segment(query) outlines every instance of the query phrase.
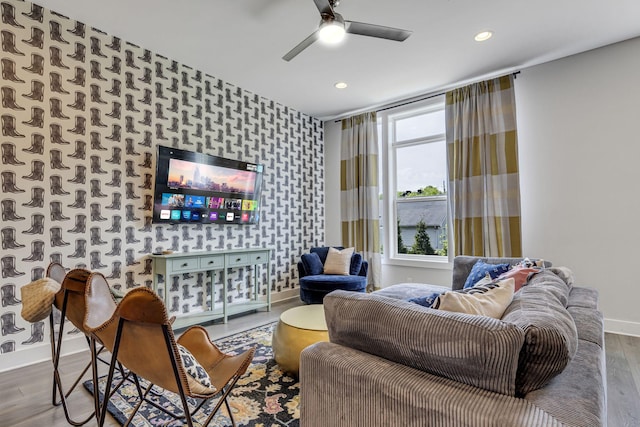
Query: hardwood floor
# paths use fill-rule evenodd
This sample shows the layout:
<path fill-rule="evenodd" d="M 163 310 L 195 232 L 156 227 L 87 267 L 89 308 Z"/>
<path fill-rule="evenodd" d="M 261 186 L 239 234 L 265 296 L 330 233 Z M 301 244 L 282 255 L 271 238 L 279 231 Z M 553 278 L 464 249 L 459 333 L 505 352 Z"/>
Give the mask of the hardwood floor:
<path fill-rule="evenodd" d="M 51 402 L 51 394 L 52 386 L 50 362 L 43 362 L 35 365 L 0 374 L 0 427 L 45 427 L 67 426 L 62 407 L 52 407 Z M 640 426 L 640 337 L 632 337 L 605 333 L 608 398 L 608 426 L 613 427 L 625 427 Z M 233 318 L 226 324 L 215 324 L 207 327 L 212 339 L 219 338 L 276 320 L 283 311 L 301 304 L 298 300 L 274 304 L 271 312 L 258 312 Z M 61 362 L 62 380 L 66 385 L 74 377 L 73 373 L 80 371 L 89 360 L 88 352 L 64 357 Z M 75 417 L 80 418 L 92 411 L 92 396 L 80 386 L 79 390 L 73 392 L 69 400 L 70 407 Z M 120 425 L 109 416 L 105 425 L 110 426 Z M 93 421 L 86 425 L 96 425 Z M 90 378 L 90 372 L 85 377 Z"/>

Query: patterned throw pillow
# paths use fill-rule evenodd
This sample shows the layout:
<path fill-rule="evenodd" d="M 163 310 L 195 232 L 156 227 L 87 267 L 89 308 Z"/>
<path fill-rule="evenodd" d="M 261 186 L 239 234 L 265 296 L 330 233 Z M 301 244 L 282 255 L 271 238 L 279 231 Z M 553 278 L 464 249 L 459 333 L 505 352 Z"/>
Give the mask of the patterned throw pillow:
<path fill-rule="evenodd" d="M 190 352 L 183 345 L 177 344 L 182 364 L 186 373 L 195 380 L 205 387 L 213 388 L 210 378 L 207 372 L 200 364 Z"/>
<path fill-rule="evenodd" d="M 332 247 L 329 250 L 324 266 L 324 274 L 345 275 L 350 275 L 351 258 L 354 252 L 354 247 L 339 250 Z"/>
<path fill-rule="evenodd" d="M 514 291 L 514 279 L 510 278 L 505 280 L 488 284 L 455 291 L 448 291 L 438 297 L 433 303 L 432 308 L 442 310 L 476 315 L 480 315 L 500 319 L 513 299 Z"/>
<path fill-rule="evenodd" d="M 468 288 L 472 287 L 488 273 L 493 280 L 510 269 L 510 265 L 508 263 L 500 264 L 488 264 L 480 260 L 475 263 L 470 272 L 465 283 L 463 288 Z"/>
<path fill-rule="evenodd" d="M 503 280 L 509 278 L 513 278 L 515 282 L 515 292 L 516 292 L 525 285 L 532 276 L 541 271 L 539 268 L 523 267 L 525 266 L 518 265 L 509 271 L 499 276 L 497 280 Z"/>
<path fill-rule="evenodd" d="M 442 293 L 440 292 L 435 292 L 423 297 L 418 297 L 409 299 L 408 301 L 420 305 L 424 307 L 430 308 L 432 307 L 434 303 Z"/>

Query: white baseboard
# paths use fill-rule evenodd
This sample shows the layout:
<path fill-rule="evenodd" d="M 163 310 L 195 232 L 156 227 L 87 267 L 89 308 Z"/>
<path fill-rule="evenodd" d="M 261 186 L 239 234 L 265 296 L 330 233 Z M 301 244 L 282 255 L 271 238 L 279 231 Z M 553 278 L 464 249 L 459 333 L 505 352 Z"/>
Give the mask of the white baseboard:
<path fill-rule="evenodd" d="M 295 288 L 297 289 L 291 289 L 272 294 L 272 303 L 280 302 L 296 298 L 300 298 L 300 292 L 299 288 Z"/>
<path fill-rule="evenodd" d="M 26 348 L 12 352 L 0 355 L 0 372 L 4 372 L 18 368 L 46 361 L 51 363 L 52 359 L 51 354 L 51 348 L 48 340 L 49 336 L 47 332 L 45 341 L 39 345 Z M 62 346 L 61 356 L 64 356 L 84 351 L 88 352 L 89 348 L 83 334 L 79 334 L 78 336 L 64 340 Z"/>
<path fill-rule="evenodd" d="M 618 334 L 623 335 L 627 335 L 640 337 L 640 323 L 636 322 L 632 322 L 612 319 L 604 319 L 605 332 Z"/>

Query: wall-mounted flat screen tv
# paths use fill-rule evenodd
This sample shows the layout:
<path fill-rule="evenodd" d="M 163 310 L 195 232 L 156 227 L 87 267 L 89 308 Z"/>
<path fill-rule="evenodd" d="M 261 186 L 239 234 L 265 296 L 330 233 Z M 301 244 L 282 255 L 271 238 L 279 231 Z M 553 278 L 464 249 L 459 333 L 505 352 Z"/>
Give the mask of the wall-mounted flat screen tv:
<path fill-rule="evenodd" d="M 260 221 L 260 199 L 263 171 L 263 165 L 250 163 L 163 146 L 159 146 L 158 150 L 154 196 L 153 223 L 255 224 Z"/>

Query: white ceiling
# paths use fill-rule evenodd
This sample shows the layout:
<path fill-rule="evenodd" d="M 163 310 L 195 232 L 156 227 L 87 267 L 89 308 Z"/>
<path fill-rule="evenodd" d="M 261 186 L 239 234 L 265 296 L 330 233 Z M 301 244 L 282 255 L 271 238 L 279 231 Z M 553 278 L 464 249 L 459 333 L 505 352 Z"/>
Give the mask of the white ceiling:
<path fill-rule="evenodd" d="M 413 34 L 403 43 L 352 35 L 338 47 L 330 48 L 316 43 L 289 62 L 282 60 L 282 56 L 316 29 L 319 22 L 318 11 L 312 0 L 36 0 L 38 4 L 100 29 L 265 97 L 321 119 L 327 119 L 450 87 L 488 76 L 509 72 L 631 38 L 640 36 L 640 0 L 343 0 L 337 9 L 345 19 L 412 30 Z M 473 35 L 486 28 L 495 32 L 494 37 L 485 43 L 474 42 Z M 333 84 L 345 80 L 350 86 L 338 91 Z"/>

